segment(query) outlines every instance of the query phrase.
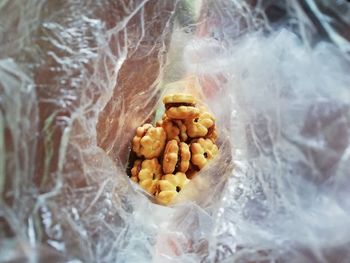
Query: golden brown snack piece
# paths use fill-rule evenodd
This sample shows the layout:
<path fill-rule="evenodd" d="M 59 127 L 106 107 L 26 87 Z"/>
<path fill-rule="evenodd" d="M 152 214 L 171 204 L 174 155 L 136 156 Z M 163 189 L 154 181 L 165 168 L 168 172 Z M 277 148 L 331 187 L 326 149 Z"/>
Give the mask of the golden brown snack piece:
<path fill-rule="evenodd" d="M 175 139 L 175 140 L 180 141 L 186 141 L 188 138 L 186 131 L 186 127 L 182 120 L 174 120 L 164 116 L 163 119 L 157 122 L 157 127 L 163 127 L 163 128 L 166 133 L 167 141 Z"/>
<path fill-rule="evenodd" d="M 166 111 L 167 116 L 174 119 L 183 119 L 194 118 L 198 116 L 199 114 L 199 110 L 196 108 L 192 106 L 188 106 L 181 105 L 177 106 L 169 106 L 169 107 Z"/>
<path fill-rule="evenodd" d="M 176 170 L 177 170 L 180 172 L 184 173 L 188 170 L 190 162 L 191 157 L 191 153 L 189 147 L 186 143 L 182 142 L 179 143 L 180 149 L 180 158 L 178 161 L 178 166 Z"/>
<path fill-rule="evenodd" d="M 214 157 L 218 152 L 218 147 L 214 144 L 212 140 L 208 139 L 199 138 L 199 139 L 191 144 L 191 152 L 192 156 L 191 159 L 192 163 L 199 167 L 201 169 L 206 165 L 208 161 L 214 158 Z"/>
<path fill-rule="evenodd" d="M 194 97 L 192 95 L 188 94 L 171 94 L 173 95 L 168 95 L 164 97 L 163 102 L 165 104 L 166 112 L 167 117 L 174 119 L 183 119 L 194 118 L 198 116 L 200 111 L 199 110 L 199 109 L 195 107 L 196 101 Z"/>
<path fill-rule="evenodd" d="M 215 123 L 214 117 L 209 113 L 207 112 L 201 112 L 199 116 L 193 119 L 188 119 L 184 122 L 187 128 L 187 134 L 192 138 L 203 137 L 207 135 L 210 129 L 214 127 Z"/>
<path fill-rule="evenodd" d="M 158 181 L 161 177 L 162 173 L 161 172 L 161 166 L 156 158 L 154 158 L 150 160 L 136 160 L 132 169 L 131 170 L 131 175 L 132 173 L 131 179 L 135 182 L 139 183 L 140 186 L 145 190 L 151 194 L 155 194 L 155 193 L 157 189 Z"/>
<path fill-rule="evenodd" d="M 145 158 L 150 159 L 157 157 L 159 157 L 164 148 L 166 140 L 166 133 L 162 127 L 154 127 L 150 124 L 145 124 L 142 126 L 137 128 L 136 134 L 133 140 L 133 151 L 140 157 L 144 156 Z"/>
<path fill-rule="evenodd" d="M 179 143 L 179 142 L 175 140 L 172 140 L 167 143 L 164 153 L 163 164 L 163 169 L 164 173 L 168 174 L 176 172 L 181 172 L 185 173 L 189 167 L 189 163 L 191 155 L 189 147 L 186 143 L 182 142 Z"/>
<path fill-rule="evenodd" d="M 208 129 L 208 132 L 206 136 L 204 137 L 211 140 L 212 140 L 214 144 L 216 141 L 218 136 L 216 127 L 214 124 L 214 126 Z"/>
<path fill-rule="evenodd" d="M 172 139 L 179 140 L 180 129 L 179 128 L 172 120 L 166 117 L 162 117 L 164 118 L 156 123 L 157 127 L 163 127 L 164 130 L 166 134 L 166 137 L 167 141 L 172 140 Z"/>
<path fill-rule="evenodd" d="M 178 154 L 179 148 L 178 144 L 176 140 L 170 140 L 166 145 L 164 153 L 163 164 L 163 170 L 165 174 L 168 174 L 174 172 L 176 165 L 178 161 Z"/>
<path fill-rule="evenodd" d="M 133 167 L 131 170 L 131 175 L 130 179 L 136 183 L 140 182 L 139 181 L 138 175 L 142 167 L 142 160 L 135 160 Z"/>
<path fill-rule="evenodd" d="M 159 193 L 157 194 L 157 198 L 158 202 L 165 205 L 171 203 L 181 190 L 186 186 L 189 181 L 184 173 L 179 172 L 174 175 L 175 174 L 167 174 L 161 179 L 163 180 L 159 180 Z"/>
<path fill-rule="evenodd" d="M 172 94 L 164 96 L 163 101 L 164 104 L 177 103 L 185 103 L 195 105 L 196 103 L 196 99 L 190 94 L 180 93 L 178 94 Z"/>
<path fill-rule="evenodd" d="M 179 135 L 180 141 L 184 142 L 187 141 L 188 138 L 186 125 L 182 122 L 184 121 L 178 120 L 174 120 L 176 124 L 179 128 L 180 129 L 180 133 Z"/>

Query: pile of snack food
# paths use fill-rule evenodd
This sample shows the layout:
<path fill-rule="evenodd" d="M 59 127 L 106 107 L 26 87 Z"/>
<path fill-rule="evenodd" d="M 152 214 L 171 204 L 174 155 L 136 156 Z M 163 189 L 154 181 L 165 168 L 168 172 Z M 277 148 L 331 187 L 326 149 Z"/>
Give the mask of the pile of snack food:
<path fill-rule="evenodd" d="M 196 100 L 192 95 L 186 94 L 173 94 L 164 97 L 163 102 L 165 105 L 165 113 L 162 119 L 156 123 L 156 128 L 151 124 L 146 124 L 137 128 L 135 137 L 132 142 L 132 148 L 138 159 L 134 161 L 131 171 L 131 179 L 138 184 L 149 193 L 155 196 L 158 202 L 165 205 L 171 203 L 178 194 L 195 175 L 201 169 L 218 153 L 218 146 L 215 144 L 217 135 L 214 117 L 202 106 L 200 107 L 196 106 Z"/>

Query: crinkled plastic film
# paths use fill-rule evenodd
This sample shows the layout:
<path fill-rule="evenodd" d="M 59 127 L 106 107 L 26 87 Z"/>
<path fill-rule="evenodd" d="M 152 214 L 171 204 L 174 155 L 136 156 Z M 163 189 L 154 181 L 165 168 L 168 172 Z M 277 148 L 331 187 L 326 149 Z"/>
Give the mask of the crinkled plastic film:
<path fill-rule="evenodd" d="M 346 262 L 349 257 L 350 228 L 349 177 L 350 86 L 349 61 L 350 4 L 345 1 L 308 0 L 292 1 L 253 1 L 219 0 L 174 1 L 170 0 L 118 1 L 107 0 L 85 1 L 3 0 L 0 6 L 0 261 L 101 262 Z M 189 185 L 179 196 L 175 205 L 168 207 L 155 204 L 154 200 L 128 179 L 126 172 L 131 141 L 136 127 L 161 116 L 161 97 L 174 90 L 190 92 L 207 104 L 217 119 L 220 154 Z"/>

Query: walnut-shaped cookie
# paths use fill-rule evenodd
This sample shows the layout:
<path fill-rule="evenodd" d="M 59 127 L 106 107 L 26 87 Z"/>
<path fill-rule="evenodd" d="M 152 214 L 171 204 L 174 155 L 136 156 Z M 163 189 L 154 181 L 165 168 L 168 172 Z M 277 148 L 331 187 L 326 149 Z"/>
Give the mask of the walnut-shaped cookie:
<path fill-rule="evenodd" d="M 171 94 L 173 95 L 168 95 L 163 98 L 163 103 L 165 104 L 166 112 L 165 112 L 168 118 L 175 119 L 185 119 L 194 118 L 198 116 L 200 112 L 198 108 L 195 107 L 196 103 L 195 99 L 192 95 L 188 94 Z"/>
<path fill-rule="evenodd" d="M 199 138 L 199 139 L 193 142 L 190 147 L 191 151 L 191 162 L 195 165 L 201 169 L 212 159 L 217 155 L 218 151 L 218 147 L 214 144 L 212 140 L 208 139 Z"/>
<path fill-rule="evenodd" d="M 156 158 L 154 158 L 150 160 L 136 160 L 132 169 L 131 170 L 131 179 L 135 182 L 139 184 L 142 188 L 151 194 L 155 194 L 157 190 L 158 181 L 161 177 L 162 175 L 161 166 Z"/>
<path fill-rule="evenodd" d="M 180 141 L 186 141 L 188 138 L 186 131 L 186 127 L 183 121 L 182 120 L 178 120 L 167 118 L 169 117 L 164 116 L 163 119 L 157 122 L 157 127 L 163 127 L 163 128 L 166 133 L 167 141 L 175 139 L 175 140 Z"/>
<path fill-rule="evenodd" d="M 203 137 L 207 135 L 211 128 L 212 130 L 215 124 L 215 120 L 213 116 L 210 113 L 206 112 L 201 112 L 199 116 L 193 119 L 188 119 L 184 122 L 187 128 L 187 133 L 189 137 L 194 138 Z"/>
<path fill-rule="evenodd" d="M 164 148 L 166 140 L 166 133 L 162 127 L 154 127 L 150 124 L 145 124 L 142 126 L 137 128 L 135 137 L 133 139 L 133 151 L 140 157 L 144 157 L 147 159 L 151 159 L 157 157 L 159 157 Z"/>
<path fill-rule="evenodd" d="M 181 190 L 186 186 L 189 181 L 184 173 L 179 172 L 175 174 L 168 174 L 164 176 L 163 177 L 161 181 L 160 179 L 158 183 L 159 185 L 159 191 L 157 195 L 157 199 L 159 203 L 166 205 L 171 203 Z"/>
<path fill-rule="evenodd" d="M 191 155 L 189 147 L 186 143 L 182 142 L 179 142 L 175 140 L 170 140 L 167 144 L 164 151 L 163 162 L 163 170 L 165 174 L 168 174 L 176 172 L 180 172 L 185 173 L 189 167 Z"/>

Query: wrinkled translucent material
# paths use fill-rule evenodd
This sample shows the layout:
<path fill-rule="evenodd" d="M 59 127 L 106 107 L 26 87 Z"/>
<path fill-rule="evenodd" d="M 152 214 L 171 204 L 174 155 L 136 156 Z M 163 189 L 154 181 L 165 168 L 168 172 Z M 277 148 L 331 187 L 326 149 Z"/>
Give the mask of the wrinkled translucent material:
<path fill-rule="evenodd" d="M 159 0 L 34 1 L 2 0 L 0 6 L 0 261 L 91 262 L 347 262 L 349 257 L 350 229 L 350 73 L 350 4 L 345 1 L 310 0 L 276 1 L 205 0 L 187 1 Z M 155 204 L 153 199 L 127 178 L 126 171 L 131 140 L 136 127 L 161 115 L 161 96 L 173 90 L 188 91 L 203 99 L 217 118 L 220 152 L 218 157 L 193 180 L 179 196 L 174 206 L 166 207 Z"/>

